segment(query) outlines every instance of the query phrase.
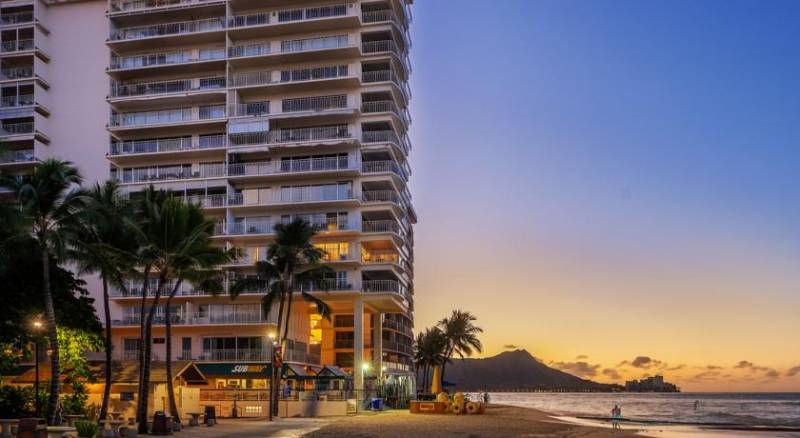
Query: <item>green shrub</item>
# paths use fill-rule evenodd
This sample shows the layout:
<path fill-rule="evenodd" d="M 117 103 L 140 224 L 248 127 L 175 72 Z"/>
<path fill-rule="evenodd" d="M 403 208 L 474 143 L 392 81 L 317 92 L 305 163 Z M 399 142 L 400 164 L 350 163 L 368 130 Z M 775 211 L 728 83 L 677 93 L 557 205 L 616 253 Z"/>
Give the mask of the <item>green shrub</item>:
<path fill-rule="evenodd" d="M 26 387 L 0 386 L 0 418 L 22 418 L 34 416 L 34 393 L 33 388 Z"/>
<path fill-rule="evenodd" d="M 75 427 L 77 431 L 80 438 L 95 438 L 98 434 L 99 430 L 99 426 L 95 423 L 91 421 L 75 421 Z"/>

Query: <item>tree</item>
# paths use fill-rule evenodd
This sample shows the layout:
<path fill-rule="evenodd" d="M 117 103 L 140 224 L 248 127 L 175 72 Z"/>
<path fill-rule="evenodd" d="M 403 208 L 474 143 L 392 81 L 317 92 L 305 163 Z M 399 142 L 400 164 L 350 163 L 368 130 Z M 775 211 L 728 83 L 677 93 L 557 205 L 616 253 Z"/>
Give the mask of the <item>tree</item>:
<path fill-rule="evenodd" d="M 111 320 L 109 300 L 109 284 L 126 291 L 124 276 L 133 269 L 134 259 L 133 255 L 136 250 L 136 242 L 129 227 L 132 211 L 129 204 L 120 196 L 118 182 L 109 181 L 104 184 L 96 184 L 88 193 L 87 208 L 80 213 L 80 233 L 71 246 L 70 258 L 76 262 L 80 274 L 99 274 L 102 282 L 103 294 L 103 305 L 105 317 L 105 337 L 103 346 L 105 354 L 104 392 L 99 417 L 104 420 L 107 416 L 112 382 L 112 351 Z"/>
<path fill-rule="evenodd" d="M 452 358 L 454 354 L 458 354 L 462 359 L 466 356 L 472 355 L 473 351 L 482 352 L 482 344 L 477 336 L 484 331 L 473 323 L 478 319 L 469 312 L 460 310 L 453 310 L 450 317 L 442 319 L 438 324 L 445 336 L 447 343 L 445 354 L 445 359 L 442 364 L 442 379 L 444 379 L 446 366 L 447 362 Z"/>
<path fill-rule="evenodd" d="M 147 408 L 149 396 L 152 329 L 155 313 L 164 292 L 168 287 L 165 308 L 166 332 L 166 360 L 169 402 L 172 415 L 178 418 L 172 383 L 171 354 L 171 303 L 184 281 L 192 281 L 201 287 L 218 292 L 221 287 L 219 276 L 206 271 L 219 264 L 223 264 L 231 259 L 227 251 L 213 246 L 210 240 L 215 222 L 205 218 L 200 206 L 185 203 L 182 199 L 163 192 L 156 191 L 151 188 L 145 191 L 137 207 L 133 230 L 138 245 L 137 264 L 143 277 L 143 292 L 141 310 L 141 327 L 143 344 L 140 350 L 140 383 L 137 413 L 140 433 L 147 433 Z M 152 272 L 156 279 L 156 289 L 149 306 L 147 306 L 149 276 Z"/>
<path fill-rule="evenodd" d="M 442 365 L 446 360 L 445 356 L 448 344 L 447 339 L 442 331 L 439 327 L 431 327 L 418 334 L 414 346 L 414 356 L 417 369 L 423 368 L 423 388 L 427 387 L 429 371 L 436 366 Z"/>
<path fill-rule="evenodd" d="M 299 218 L 287 223 L 279 223 L 275 225 L 275 239 L 268 247 L 265 260 L 256 264 L 257 277 L 248 281 L 237 281 L 230 289 L 231 296 L 235 298 L 243 290 L 254 285 L 265 290 L 266 293 L 262 300 L 262 307 L 265 314 L 270 314 L 274 302 L 279 302 L 277 327 L 281 351 L 285 351 L 289 332 L 291 310 L 295 292 L 299 294 L 302 299 L 315 304 L 320 315 L 326 319 L 330 319 L 330 309 L 326 303 L 307 292 L 309 289 L 328 290 L 333 270 L 319 263 L 325 258 L 325 253 L 312 244 L 312 239 L 316 233 L 306 221 Z M 271 390 L 271 410 L 277 414 L 277 384 Z M 273 378 L 277 380 L 279 370 L 273 368 Z"/>
<path fill-rule="evenodd" d="M 42 272 L 46 328 L 51 348 L 51 372 L 50 393 L 47 405 L 47 419 L 49 424 L 59 424 L 58 408 L 60 389 L 60 369 L 56 319 L 50 279 L 50 258 L 55 257 L 57 261 L 63 260 L 70 226 L 74 221 L 76 213 L 84 206 L 83 192 L 77 187 L 83 180 L 78 170 L 69 162 L 49 158 L 35 166 L 29 178 L 20 179 L 5 175 L 0 175 L 0 186 L 7 188 L 13 193 L 15 206 L 19 208 L 29 225 L 28 228 L 40 253 Z"/>

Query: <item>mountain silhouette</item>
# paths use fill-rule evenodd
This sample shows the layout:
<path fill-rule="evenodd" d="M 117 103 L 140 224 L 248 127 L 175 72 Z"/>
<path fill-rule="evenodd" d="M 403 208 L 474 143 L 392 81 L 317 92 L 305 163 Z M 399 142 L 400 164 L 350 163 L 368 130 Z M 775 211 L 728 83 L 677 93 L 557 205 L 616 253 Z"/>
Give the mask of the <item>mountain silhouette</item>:
<path fill-rule="evenodd" d="M 501 353 L 493 357 L 478 359 L 467 358 L 467 359 L 454 358 L 447 364 L 446 369 L 445 381 L 454 384 L 456 389 L 467 391 L 490 390 L 497 391 L 520 390 L 554 390 L 577 391 L 616 391 L 624 389 L 619 385 L 596 383 L 547 366 L 524 349 L 518 349 Z"/>

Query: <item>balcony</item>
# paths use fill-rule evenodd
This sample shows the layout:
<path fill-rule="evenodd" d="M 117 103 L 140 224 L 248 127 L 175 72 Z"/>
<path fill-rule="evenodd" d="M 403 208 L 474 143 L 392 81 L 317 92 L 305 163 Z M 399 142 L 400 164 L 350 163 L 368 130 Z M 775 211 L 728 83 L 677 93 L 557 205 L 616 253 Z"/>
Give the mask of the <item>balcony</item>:
<path fill-rule="evenodd" d="M 202 206 L 204 208 L 222 208 L 230 206 L 235 206 L 242 205 L 243 199 L 241 195 L 214 194 L 210 195 L 191 195 L 185 197 L 186 201 Z"/>
<path fill-rule="evenodd" d="M 375 220 L 373 221 L 362 221 L 362 232 L 369 233 L 386 233 L 390 232 L 400 234 L 401 230 L 400 226 L 396 221 L 392 220 Z"/>
<path fill-rule="evenodd" d="M 316 285 L 309 283 L 302 283 L 297 286 L 300 292 L 313 292 L 336 291 L 353 291 L 353 285 L 345 280 L 340 280 L 332 279 L 330 280 L 325 280 L 324 284 Z"/>
<path fill-rule="evenodd" d="M 341 4 L 328 6 L 305 8 L 287 10 L 264 12 L 235 16 L 229 20 L 229 27 L 233 29 L 237 28 L 257 26 L 262 26 L 270 24 L 270 15 L 276 15 L 277 19 L 274 24 L 290 23 L 295 24 L 300 21 L 313 20 L 335 17 L 347 16 L 347 4 Z"/>
<path fill-rule="evenodd" d="M 211 48 L 209 49 L 200 49 L 196 55 L 190 50 L 155 53 L 142 55 L 122 56 L 112 55 L 110 70 L 123 70 L 147 68 L 163 66 L 189 64 L 199 62 L 216 61 L 225 59 L 225 48 Z"/>
<path fill-rule="evenodd" d="M 369 293 L 382 293 L 391 292 L 400 294 L 404 294 L 405 290 L 402 284 L 395 280 L 362 280 L 362 292 Z"/>
<path fill-rule="evenodd" d="M 9 67 L 0 69 L 0 80 L 9 80 L 28 79 L 33 78 L 34 74 L 33 67 Z"/>
<path fill-rule="evenodd" d="M 111 0 L 109 6 L 109 10 L 110 14 L 123 13 L 149 12 L 166 9 L 173 7 L 178 8 L 182 7 L 203 6 L 210 4 L 223 4 L 225 0 Z"/>
<path fill-rule="evenodd" d="M 32 162 L 36 160 L 33 149 L 26 149 L 22 150 L 13 150 L 4 152 L 0 152 L 0 164 L 21 163 L 28 162 Z"/>
<path fill-rule="evenodd" d="M 285 41 L 281 41 L 281 53 L 291 53 L 311 51 L 342 48 L 350 46 L 348 35 L 338 35 L 336 36 L 322 37 L 302 39 Z"/>
<path fill-rule="evenodd" d="M 205 32 L 221 31 L 225 29 L 225 19 L 220 17 L 214 18 L 152 25 L 127 27 L 112 30 L 110 40 L 115 42 L 157 38 Z"/>
<path fill-rule="evenodd" d="M 217 223 L 214 231 L 215 235 L 255 235 L 274 234 L 274 226 L 280 223 L 286 224 L 288 221 L 281 220 L 275 221 L 268 219 L 261 218 L 248 220 L 246 216 L 233 223 L 226 224 L 222 223 Z M 346 218 L 323 218 L 321 221 L 314 218 L 307 220 L 311 228 L 318 232 L 325 232 L 349 230 L 350 226 Z"/>
<path fill-rule="evenodd" d="M 207 106 L 172 109 L 123 113 L 112 114 L 109 126 L 116 128 L 121 128 L 144 127 L 166 125 L 187 122 L 216 121 L 221 121 L 226 118 L 224 105 Z"/>
<path fill-rule="evenodd" d="M 10 136 L 17 135 L 34 134 L 34 122 L 23 122 L 21 123 L 13 123 L 5 124 L 5 123 L 0 126 L 0 136 Z"/>
<path fill-rule="evenodd" d="M 408 102 L 411 98 L 411 90 L 407 83 L 392 70 L 374 70 L 372 71 L 363 71 L 361 79 L 362 83 L 368 84 L 389 82 L 395 84 L 400 89 L 403 94 L 403 96 Z"/>
<path fill-rule="evenodd" d="M 393 173 L 401 177 L 404 181 L 408 180 L 407 174 L 395 161 L 389 160 L 384 160 L 382 161 L 368 161 L 362 162 L 362 173 L 368 174 L 375 173 Z"/>
<path fill-rule="evenodd" d="M 392 143 L 399 146 L 407 156 L 410 152 L 410 147 L 406 141 L 402 139 L 392 130 L 377 130 L 373 131 L 362 131 L 362 143 Z"/>
<path fill-rule="evenodd" d="M 4 108 L 21 107 L 31 106 L 35 104 L 33 94 L 20 94 L 20 95 L 0 97 L 0 108 Z"/>
<path fill-rule="evenodd" d="M 388 23 L 393 23 L 399 27 L 400 29 L 407 30 L 407 25 L 402 22 L 392 10 L 387 9 L 385 10 L 363 11 L 361 15 L 361 21 L 365 24 Z"/>
<path fill-rule="evenodd" d="M 125 288 L 115 287 L 110 288 L 109 295 L 113 298 L 141 298 L 143 293 L 143 286 L 141 281 L 137 280 L 126 280 L 124 284 Z M 189 283 L 183 282 L 177 291 L 175 297 L 182 297 L 209 296 L 214 295 L 207 291 L 199 289 Z M 148 297 L 154 297 L 157 286 L 157 279 L 150 279 L 148 287 Z M 169 281 L 163 286 L 162 297 L 171 293 L 175 285 L 174 281 Z M 248 289 L 240 292 L 240 294 L 261 294 L 266 292 L 264 290 Z M 224 282 L 224 290 L 228 291 L 234 280 Z M 224 297 L 227 293 L 222 291 L 219 295 Z"/>
<path fill-rule="evenodd" d="M 366 251 L 362 253 L 362 262 L 365 263 L 384 264 L 387 263 L 400 264 L 400 258 L 398 253 L 391 251 Z M 387 292 L 392 290 L 382 290 L 383 292 Z M 385 281 L 383 280 L 373 280 L 376 281 Z M 374 290 L 368 290 L 371 291 L 376 291 Z"/>
<path fill-rule="evenodd" d="M 21 12 L 6 13 L 0 14 L 0 25 L 5 26 L 10 25 L 14 25 L 32 23 L 34 20 L 34 16 L 33 11 L 19 11 Z"/>
<path fill-rule="evenodd" d="M 384 340 L 382 342 L 382 346 L 384 350 L 391 350 L 403 353 L 409 355 L 413 354 L 413 350 L 411 346 L 406 344 L 394 341 Z"/>
<path fill-rule="evenodd" d="M 361 201 L 367 203 L 380 203 L 389 202 L 397 204 L 401 204 L 401 199 L 397 192 L 388 189 L 386 190 L 366 190 L 362 192 Z"/>
<path fill-rule="evenodd" d="M 109 155 L 121 155 L 144 154 L 155 153 L 175 152 L 204 149 L 223 148 L 227 145 L 227 137 L 224 135 L 212 135 L 210 136 L 203 136 L 196 140 L 188 137 L 178 138 L 172 138 L 149 140 L 143 140 L 123 141 L 113 142 L 110 146 Z"/>
<path fill-rule="evenodd" d="M 141 168 L 135 168 L 129 174 L 125 174 L 119 182 L 123 184 L 137 184 L 162 181 L 213 178 L 225 177 L 225 171 L 224 163 L 203 163 L 200 167 L 199 171 L 192 171 L 189 166 L 183 166 L 179 165 Z"/>
<path fill-rule="evenodd" d="M 391 100 L 386 100 L 384 101 L 370 101 L 362 102 L 361 111 L 364 114 L 389 113 L 394 114 L 402 120 L 406 128 L 410 125 L 411 121 L 410 115 L 406 109 L 401 107 Z"/>
<path fill-rule="evenodd" d="M 157 95 L 179 93 L 185 93 L 201 91 L 220 90 L 224 91 L 226 85 L 226 81 L 225 77 L 209 77 L 205 78 L 189 79 L 135 83 L 124 83 L 114 82 L 111 87 L 110 93 L 110 97 L 118 98 Z"/>
<path fill-rule="evenodd" d="M 230 86 L 240 88 L 266 86 L 268 85 L 283 88 L 289 88 L 293 84 L 302 84 L 315 81 L 323 81 L 336 79 L 345 80 L 355 80 L 354 76 L 349 74 L 349 69 L 347 65 L 335 65 L 322 67 L 304 68 L 280 71 L 279 77 L 273 79 L 273 71 L 259 71 L 236 73 L 231 76 Z M 311 85 L 307 85 L 302 89 L 307 89 Z"/>
<path fill-rule="evenodd" d="M 5 53 L 17 52 L 33 50 L 35 46 L 33 39 L 27 39 L 23 40 L 19 40 L 3 41 L 0 45 L 0 52 Z"/>
<path fill-rule="evenodd" d="M 207 313 L 195 312 L 190 314 L 186 320 L 186 324 L 193 325 L 223 325 L 246 324 L 268 324 L 272 322 L 260 312 L 246 311 L 234 311 L 232 312 Z"/>
<path fill-rule="evenodd" d="M 266 162 L 242 163 L 233 163 L 228 165 L 228 175 L 232 177 L 239 176 L 258 176 L 321 172 L 343 170 L 353 170 L 355 166 L 351 166 L 347 158 L 329 157 L 315 158 L 286 160 Z"/>
<path fill-rule="evenodd" d="M 330 141 L 352 139 L 352 136 L 348 129 L 347 125 L 336 125 L 334 126 L 324 126 L 301 128 L 278 129 L 267 132 L 259 132 L 233 133 L 229 134 L 231 144 L 238 146 L 269 144 L 278 145 L 284 144 L 326 142 Z"/>
<path fill-rule="evenodd" d="M 270 114 L 269 101 L 261 101 L 259 102 L 253 102 L 231 105 L 229 109 L 229 113 L 231 117 L 256 117 Z"/>
<path fill-rule="evenodd" d="M 267 361 L 271 360 L 270 356 L 267 351 L 259 349 L 239 349 L 235 350 L 231 349 L 212 349 L 208 350 L 204 350 L 197 359 L 201 361 Z"/>
<path fill-rule="evenodd" d="M 345 109 L 348 105 L 348 96 L 344 94 L 338 95 L 311 97 L 288 99 L 282 100 L 282 113 L 311 112 L 321 112 L 329 110 Z"/>

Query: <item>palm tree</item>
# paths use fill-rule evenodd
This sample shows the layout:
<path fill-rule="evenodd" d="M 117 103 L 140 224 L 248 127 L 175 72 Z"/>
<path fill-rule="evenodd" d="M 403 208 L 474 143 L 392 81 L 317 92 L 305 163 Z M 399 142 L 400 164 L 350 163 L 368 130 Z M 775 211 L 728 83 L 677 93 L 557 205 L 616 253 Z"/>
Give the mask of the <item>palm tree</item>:
<path fill-rule="evenodd" d="M 124 276 L 133 269 L 136 242 L 128 226 L 132 211 L 120 195 L 118 183 L 109 181 L 102 185 L 96 184 L 88 194 L 88 207 L 82 213 L 80 238 L 74 240 L 70 258 L 76 261 L 80 274 L 99 274 L 102 280 L 105 321 L 105 385 L 99 418 L 103 419 L 107 417 L 112 381 L 112 357 L 111 318 L 109 304 L 109 284 L 126 291 Z"/>
<path fill-rule="evenodd" d="M 232 258 L 230 253 L 219 247 L 214 246 L 211 239 L 215 222 L 205 217 L 202 208 L 195 204 L 187 204 L 178 198 L 174 198 L 174 206 L 163 211 L 167 214 L 162 222 L 171 226 L 163 235 L 164 239 L 157 245 L 159 256 L 156 265 L 162 275 L 166 272 L 166 278 L 173 284 L 165 303 L 166 368 L 168 395 L 171 415 L 176 422 L 180 423 L 180 418 L 175 399 L 172 372 L 171 302 L 185 281 L 191 281 L 197 288 L 217 294 L 222 290 L 223 286 L 220 273 L 212 271 L 214 267 L 229 262 Z"/>
<path fill-rule="evenodd" d="M 423 332 L 419 333 L 415 341 L 414 350 L 414 356 L 417 368 L 423 367 L 423 388 L 427 387 L 429 372 L 433 367 L 444 364 L 448 344 L 444 332 L 438 327 L 432 328 L 428 328 Z"/>
<path fill-rule="evenodd" d="M 444 379 L 446 364 L 457 353 L 462 360 L 466 356 L 471 356 L 474 351 L 482 353 L 482 344 L 478 337 L 479 334 L 483 332 L 482 328 L 475 326 L 474 322 L 478 319 L 468 311 L 457 310 L 453 310 L 450 317 L 442 319 L 438 324 L 443 332 L 447 342 L 447 347 L 445 353 L 445 359 L 442 365 L 442 379 Z"/>
<path fill-rule="evenodd" d="M 269 314 L 274 302 L 279 302 L 277 327 L 281 351 L 285 351 L 290 326 L 289 322 L 294 295 L 297 291 L 303 299 L 316 305 L 318 312 L 327 320 L 330 316 L 330 310 L 326 303 L 310 294 L 305 290 L 312 288 L 327 290 L 330 284 L 329 278 L 333 272 L 329 267 L 320 265 L 326 254 L 312 244 L 312 238 L 316 234 L 312 227 L 304 220 L 298 218 L 288 223 L 279 223 L 275 225 L 275 239 L 268 247 L 265 260 L 256 263 L 257 277 L 249 280 L 238 281 L 230 289 L 233 298 L 246 288 L 255 284 L 266 291 L 261 303 L 265 314 Z M 271 389 L 272 393 L 271 401 L 275 402 L 277 394 L 277 385 Z M 277 413 L 277 403 L 271 403 L 272 412 Z M 274 368 L 273 377 L 277 376 L 278 370 Z"/>
<path fill-rule="evenodd" d="M 77 187 L 84 180 L 78 170 L 69 162 L 56 159 L 49 159 L 38 164 L 33 170 L 29 177 L 22 179 L 7 175 L 0 175 L 0 186 L 9 189 L 14 195 L 16 204 L 30 224 L 29 228 L 41 254 L 46 329 L 50 344 L 51 356 L 51 369 L 50 390 L 46 412 L 48 423 L 55 424 L 59 423 L 60 368 L 56 321 L 52 292 L 50 286 L 50 259 L 63 260 L 68 239 L 70 226 L 74 224 L 76 214 L 84 205 L 84 192 Z"/>

